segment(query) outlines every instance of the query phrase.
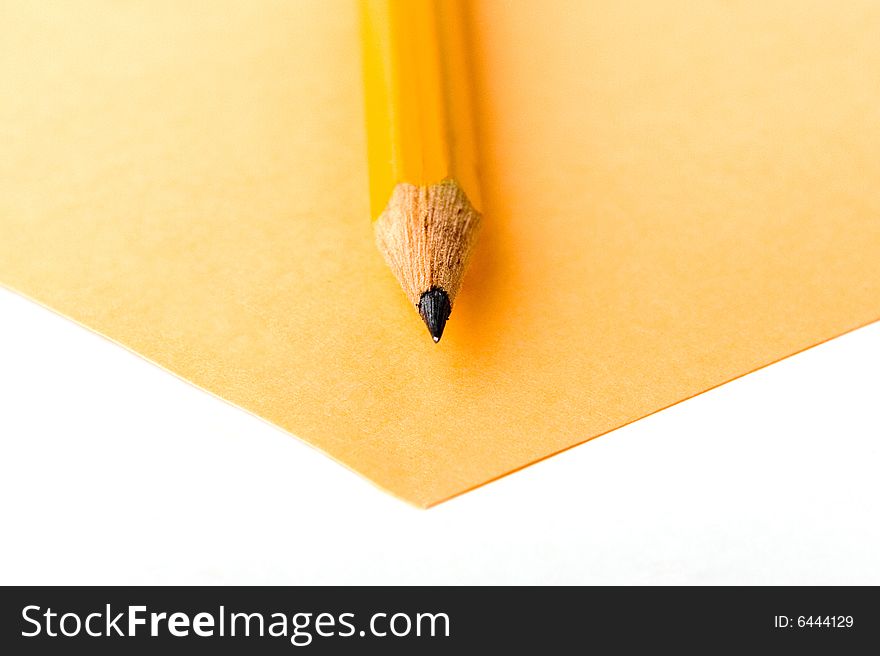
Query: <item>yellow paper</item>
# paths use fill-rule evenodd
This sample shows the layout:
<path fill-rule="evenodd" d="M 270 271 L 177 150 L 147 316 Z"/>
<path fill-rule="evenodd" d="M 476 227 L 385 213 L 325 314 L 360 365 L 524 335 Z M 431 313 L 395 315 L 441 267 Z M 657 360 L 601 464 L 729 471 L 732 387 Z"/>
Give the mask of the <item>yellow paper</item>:
<path fill-rule="evenodd" d="M 107 336 L 177 374 L 303 438 L 382 487 L 416 504 L 430 505 L 880 317 L 880 4 L 872 0 L 763 2 L 490 2 L 471 6 L 485 220 L 477 252 L 442 342 L 434 346 L 373 245 L 370 220 L 357 9 L 350 1 L 248 2 L 19 2 L 0 4 L 0 281 Z"/>

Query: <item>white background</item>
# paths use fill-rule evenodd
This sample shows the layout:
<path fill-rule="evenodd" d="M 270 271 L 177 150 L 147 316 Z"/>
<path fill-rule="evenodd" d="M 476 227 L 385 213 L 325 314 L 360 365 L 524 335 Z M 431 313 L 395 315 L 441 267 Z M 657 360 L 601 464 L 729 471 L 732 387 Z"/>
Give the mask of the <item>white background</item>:
<path fill-rule="evenodd" d="M 320 584 L 465 583 L 710 584 L 880 584 L 880 324 L 861 329 L 645 419 L 425 512 L 392 498 L 295 438 L 193 387 L 106 340 L 22 298 L 0 288 L 0 584 Z"/>

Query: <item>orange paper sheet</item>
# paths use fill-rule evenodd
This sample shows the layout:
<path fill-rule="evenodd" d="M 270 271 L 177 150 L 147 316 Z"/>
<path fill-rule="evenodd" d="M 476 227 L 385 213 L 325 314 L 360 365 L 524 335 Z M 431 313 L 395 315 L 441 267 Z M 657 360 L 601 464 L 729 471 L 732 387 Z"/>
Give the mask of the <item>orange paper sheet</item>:
<path fill-rule="evenodd" d="M 0 282 L 118 342 L 191 382 L 288 430 L 389 491 L 417 505 L 431 505 L 880 317 L 880 4 L 872 0 L 735 2 L 610 1 L 478 2 L 471 4 L 486 226 L 442 343 L 434 346 L 374 247 L 370 223 L 356 6 L 351 1 L 42 2 L 4 1 L 0 13 Z"/>

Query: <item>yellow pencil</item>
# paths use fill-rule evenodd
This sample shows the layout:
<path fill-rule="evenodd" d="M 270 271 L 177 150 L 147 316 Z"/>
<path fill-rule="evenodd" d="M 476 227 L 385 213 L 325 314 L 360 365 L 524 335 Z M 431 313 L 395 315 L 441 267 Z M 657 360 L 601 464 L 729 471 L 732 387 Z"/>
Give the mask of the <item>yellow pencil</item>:
<path fill-rule="evenodd" d="M 460 0 L 362 0 L 365 88 L 371 208 L 378 247 L 409 300 L 416 306 L 436 343 L 440 339 L 460 286 L 481 218 L 469 64 L 463 12 Z"/>

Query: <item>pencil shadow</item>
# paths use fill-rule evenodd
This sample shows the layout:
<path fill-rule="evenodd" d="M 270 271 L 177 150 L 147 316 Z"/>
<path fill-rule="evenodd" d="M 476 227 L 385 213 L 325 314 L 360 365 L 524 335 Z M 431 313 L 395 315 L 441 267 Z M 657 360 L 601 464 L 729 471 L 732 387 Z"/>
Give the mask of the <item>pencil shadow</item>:
<path fill-rule="evenodd" d="M 483 219 L 472 259 L 464 278 L 462 289 L 457 298 L 451 322 L 457 323 L 456 332 L 462 335 L 457 345 L 468 354 L 485 358 L 494 351 L 493 347 L 502 337 L 497 329 L 499 321 L 488 319 L 504 311 L 494 292 L 502 283 L 499 267 L 503 255 L 501 237 L 503 226 L 502 208 L 497 201 L 493 174 L 488 169 L 487 149 L 492 147 L 488 134 L 485 53 L 481 47 L 479 15 L 476 0 L 462 0 L 458 5 L 467 57 L 468 80 L 474 124 L 477 166 L 477 173 L 481 188 Z"/>

